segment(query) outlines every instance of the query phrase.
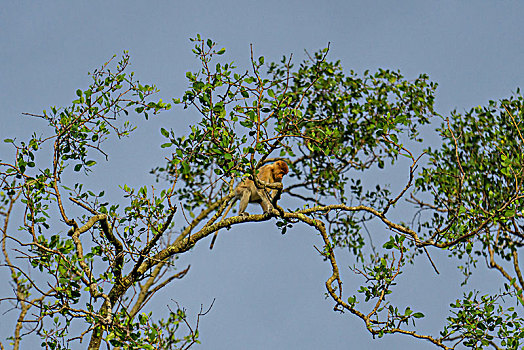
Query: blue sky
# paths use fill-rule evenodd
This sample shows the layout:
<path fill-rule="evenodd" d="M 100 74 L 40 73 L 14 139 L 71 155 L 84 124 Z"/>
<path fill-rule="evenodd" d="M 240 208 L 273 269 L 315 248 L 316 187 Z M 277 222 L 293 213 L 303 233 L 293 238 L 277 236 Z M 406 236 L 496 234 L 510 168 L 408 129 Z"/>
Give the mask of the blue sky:
<path fill-rule="evenodd" d="M 86 87 L 89 81 L 87 74 L 115 55 L 129 49 L 133 70 L 141 81 L 156 84 L 164 101 L 180 96 L 186 87 L 185 72 L 197 68 L 188 39 L 199 33 L 214 40 L 227 49 L 227 59 L 247 68 L 250 45 L 269 62 L 293 53 L 297 63 L 304 55 L 304 49 L 313 52 L 331 43 L 330 59 L 340 59 L 344 67 L 359 72 L 381 68 L 398 69 L 409 79 L 426 72 L 438 85 L 436 105 L 440 114 L 445 115 L 455 108 L 460 111 L 511 95 L 524 82 L 524 3 L 520 1 L 242 1 L 181 1 L 4 1 L 0 14 L 0 138 L 25 137 L 43 127 L 40 121 L 21 116 L 23 112 L 38 113 L 50 106 L 64 106 L 74 99 L 76 89 Z M 192 264 L 189 275 L 158 294 L 150 308 L 161 311 L 172 299 L 185 306 L 189 314 L 196 315 L 201 304 L 208 305 L 216 298 L 212 311 L 200 321 L 202 349 L 393 349 L 431 349 L 432 345 L 397 335 L 373 341 L 360 321 L 346 314 L 333 313 L 331 302 L 324 299 L 324 281 L 330 270 L 312 246 L 321 242 L 312 231 L 297 227 L 283 237 L 271 222 L 222 232 L 215 249 L 210 252 L 206 241 L 181 260 L 181 264 Z M 137 121 L 139 129 L 133 137 L 114 145 L 109 160 L 89 182 L 90 186 L 119 194 L 118 185 L 125 183 L 136 186 L 154 182 L 148 171 L 162 162 L 160 126 L 184 131 L 196 115 L 177 107 L 148 122 Z M 490 271 L 483 270 L 466 289 L 459 288 L 460 274 L 437 253 L 442 275 L 436 276 L 427 262 L 421 259 L 402 276 L 397 301 L 414 304 L 428 316 L 418 324 L 423 330 L 436 334 L 445 317 L 449 303 L 471 287 L 481 288 L 487 279 L 500 283 Z M 0 319 L 0 338 L 12 333 L 12 321 L 2 315 Z M 347 289 L 359 282 L 347 272 Z M 0 159 L 8 158 L 8 149 L 3 144 L 0 148 Z M 387 237 L 387 232 L 377 229 L 377 241 Z"/>

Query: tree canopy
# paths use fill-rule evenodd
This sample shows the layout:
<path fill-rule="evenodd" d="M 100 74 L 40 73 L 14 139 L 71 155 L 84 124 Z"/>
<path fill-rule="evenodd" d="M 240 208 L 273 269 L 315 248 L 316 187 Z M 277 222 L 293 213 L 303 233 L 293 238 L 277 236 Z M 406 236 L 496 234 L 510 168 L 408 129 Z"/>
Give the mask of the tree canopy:
<path fill-rule="evenodd" d="M 188 274 L 188 268 L 177 265 L 177 258 L 199 244 L 207 244 L 215 232 L 237 225 L 251 225 L 270 220 L 283 234 L 303 224 L 315 230 L 323 240 L 317 254 L 330 266 L 330 277 L 323 283 L 336 311 L 361 319 L 367 332 L 379 337 L 397 333 L 423 340 L 443 349 L 466 348 L 518 349 L 524 336 L 522 329 L 523 281 L 518 254 L 524 240 L 522 152 L 523 99 L 519 89 L 508 98 L 462 113 L 438 114 L 434 108 L 436 85 L 424 74 L 409 80 L 397 71 L 356 72 L 344 70 L 340 61 L 330 61 L 327 48 L 315 53 L 297 65 L 291 56 L 269 65 L 251 50 L 250 69 L 242 70 L 225 58 L 225 50 L 209 39 L 195 37 L 193 53 L 202 65 L 196 72 L 187 72 L 187 91 L 171 101 L 175 108 L 196 110 L 200 119 L 192 121 L 188 133 L 167 127 L 160 130 L 163 139 L 159 146 L 171 153 L 164 163 L 151 170 L 157 183 L 134 188 L 121 184 L 122 202 L 107 202 L 104 189 L 88 189 L 79 179 L 97 170 L 96 156 L 110 154 L 103 141 L 130 135 L 134 129 L 131 121 L 139 115 L 147 119 L 172 107 L 170 103 L 154 100 L 155 85 L 142 85 L 128 69 L 129 54 L 114 58 L 90 74 L 93 82 L 85 89 L 79 89 L 72 105 L 32 114 L 50 126 L 44 134 L 35 133 L 27 140 L 8 138 L 14 153 L 0 158 L 0 207 L 3 265 L 10 273 L 14 294 L 0 296 L 1 306 L 9 305 L 17 320 L 10 342 L 16 350 L 27 336 L 38 335 L 46 348 L 64 349 L 86 339 L 90 349 L 99 349 L 103 342 L 124 349 L 186 349 L 199 342 L 198 321 L 208 310 L 202 309 L 195 322 L 190 323 L 182 306 L 171 304 L 168 318 L 159 318 L 143 307 L 161 289 Z M 398 276 L 420 256 L 433 264 L 431 253 L 441 249 L 458 258 L 465 284 L 482 261 L 502 276 L 499 293 L 486 294 L 473 290 L 451 304 L 446 323 L 429 333 L 418 331 L 416 321 L 429 316 L 422 310 L 396 306 L 392 297 Z M 221 218 L 241 178 L 255 179 L 260 166 L 282 159 L 291 168 L 282 185 L 277 185 L 276 207 L 268 213 Z M 370 187 L 361 180 L 383 168 L 407 172 L 405 185 L 391 186 L 387 179 Z M 350 253 L 354 261 L 353 272 L 363 278 L 357 289 L 343 284 L 337 256 Z M 387 233 L 370 239 L 364 229 L 369 222 L 380 223 Z M 293 207 L 283 208 L 277 200 L 287 198 Z M 436 139 L 440 142 L 430 145 L 425 139 Z"/>

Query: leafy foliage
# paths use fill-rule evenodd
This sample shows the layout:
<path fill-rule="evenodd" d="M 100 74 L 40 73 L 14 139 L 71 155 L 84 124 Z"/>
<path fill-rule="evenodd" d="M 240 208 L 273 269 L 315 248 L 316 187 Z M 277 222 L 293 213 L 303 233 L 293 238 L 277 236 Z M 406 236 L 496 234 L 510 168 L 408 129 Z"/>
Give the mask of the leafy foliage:
<path fill-rule="evenodd" d="M 109 62 L 91 74 L 93 81 L 86 90 L 78 90 L 70 107 L 51 109 L 38 116 L 50 127 L 49 135 L 33 135 L 28 141 L 4 140 L 13 145 L 13 161 L 0 161 L 0 214 L 4 219 L 2 243 L 5 265 L 10 271 L 15 293 L 0 300 L 15 301 L 19 316 L 11 342 L 17 349 L 24 336 L 22 326 L 42 337 L 42 346 L 60 350 L 89 337 L 91 350 L 103 345 L 133 349 L 145 348 L 184 349 L 198 342 L 201 309 L 192 327 L 184 309 L 178 306 L 163 319 L 142 310 L 156 292 L 188 274 L 189 267 L 179 268 L 177 258 L 218 230 L 235 225 L 273 220 L 283 234 L 302 224 L 315 230 L 323 242 L 318 254 L 330 265 L 331 274 L 325 282 L 327 296 L 334 301 L 334 309 L 360 318 L 373 337 L 396 333 L 427 341 L 442 349 L 487 347 L 517 349 L 523 337 L 519 309 L 504 305 L 506 299 L 523 302 L 524 281 L 520 272 L 518 252 L 522 245 L 522 97 L 519 90 L 515 96 L 463 114 L 452 112 L 438 129 L 443 144 L 418 154 L 424 128 L 436 114 L 433 107 L 436 86 L 425 74 L 409 81 L 397 71 L 381 70 L 361 74 L 343 69 L 340 61 L 328 61 L 328 48 L 315 53 L 295 67 L 291 56 L 266 66 L 264 56 L 256 57 L 251 49 L 251 64 L 247 72 L 224 60 L 226 50 L 199 36 L 191 40 L 201 69 L 186 74 L 188 90 L 172 103 L 199 113 L 186 135 L 161 127 L 161 147 L 171 153 L 166 162 L 152 170 L 160 186 L 135 188 L 121 184 L 122 202 L 108 202 L 105 190 L 90 191 L 71 175 L 88 176 L 97 166 L 94 154 L 108 155 L 103 143 L 109 136 L 126 137 L 135 129 L 127 118 L 141 115 L 145 118 L 172 107 L 167 103 L 149 101 L 156 87 L 141 84 L 125 71 L 130 60 L 126 52 L 118 63 Z M 467 281 L 482 256 L 506 281 L 503 293 L 481 295 L 475 291 L 452 303 L 447 323 L 438 335 L 420 334 L 415 323 L 426 317 L 423 312 L 395 304 L 395 286 L 406 265 L 424 254 L 432 262 L 428 247 L 448 250 L 459 259 Z M 286 161 L 291 170 L 276 198 L 285 197 L 296 207 L 284 209 L 277 204 L 270 213 L 220 218 L 233 196 L 234 187 L 242 177 L 254 178 L 261 165 L 278 160 Z M 337 255 L 347 252 L 355 257 L 351 269 L 363 282 L 352 291 L 343 291 Z M 370 186 L 366 176 L 394 169 L 408 170 L 407 183 L 394 187 L 385 181 Z M 366 230 L 371 221 L 383 225 L 388 234 L 371 236 Z M 12 257 L 28 260 L 27 268 Z M 18 222 L 19 232 L 13 231 L 13 221 Z M 83 326 L 84 332 L 68 332 Z"/>

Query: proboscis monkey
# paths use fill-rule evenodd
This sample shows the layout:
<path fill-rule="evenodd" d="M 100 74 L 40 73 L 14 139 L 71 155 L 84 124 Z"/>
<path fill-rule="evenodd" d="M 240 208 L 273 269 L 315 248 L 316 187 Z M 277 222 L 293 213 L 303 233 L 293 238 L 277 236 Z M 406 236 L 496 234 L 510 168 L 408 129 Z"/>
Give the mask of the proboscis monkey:
<path fill-rule="evenodd" d="M 235 194 L 224 214 L 222 220 L 224 219 L 236 201 L 240 200 L 238 215 L 250 215 L 245 212 L 248 203 L 260 203 L 264 213 L 269 212 L 273 207 L 271 202 L 277 192 L 277 189 L 272 189 L 270 194 L 266 188 L 257 188 L 254 182 L 249 179 L 244 179 L 234 190 Z M 273 163 L 265 165 L 260 168 L 257 177 L 261 182 L 266 184 L 281 183 L 283 176 L 287 174 L 289 170 L 287 163 L 281 160 L 279 160 Z M 212 249 L 218 233 L 218 230 L 214 235 L 209 248 Z"/>

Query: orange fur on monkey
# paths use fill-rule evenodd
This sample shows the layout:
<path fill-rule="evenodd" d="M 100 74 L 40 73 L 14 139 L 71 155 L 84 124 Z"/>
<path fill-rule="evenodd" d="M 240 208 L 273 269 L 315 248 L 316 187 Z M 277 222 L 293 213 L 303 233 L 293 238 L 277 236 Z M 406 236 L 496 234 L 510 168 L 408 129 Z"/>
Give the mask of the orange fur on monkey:
<path fill-rule="evenodd" d="M 266 213 L 273 209 L 271 202 L 278 191 L 275 189 L 271 190 L 271 194 L 264 188 L 257 188 L 253 180 L 245 179 L 234 189 L 235 195 L 224 213 L 222 220 L 224 219 L 233 205 L 238 200 L 240 200 L 238 215 L 250 215 L 245 212 L 248 203 L 260 203 L 264 213 Z M 286 162 L 279 160 L 273 163 L 265 165 L 260 168 L 257 177 L 261 182 L 266 184 L 281 183 L 283 176 L 287 174 L 289 170 Z M 212 249 L 218 233 L 216 231 L 209 248 Z"/>

